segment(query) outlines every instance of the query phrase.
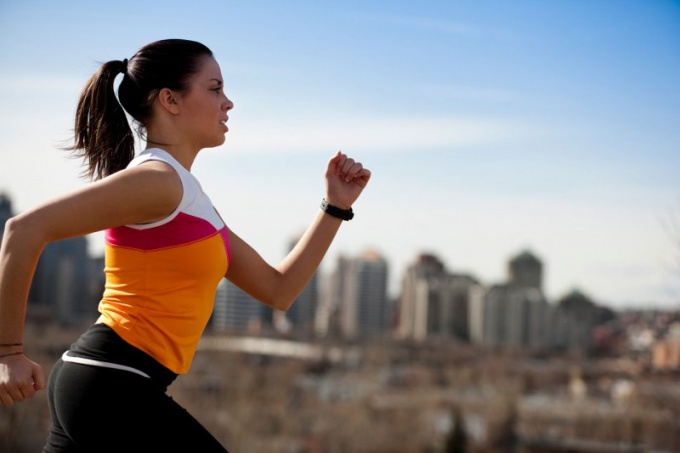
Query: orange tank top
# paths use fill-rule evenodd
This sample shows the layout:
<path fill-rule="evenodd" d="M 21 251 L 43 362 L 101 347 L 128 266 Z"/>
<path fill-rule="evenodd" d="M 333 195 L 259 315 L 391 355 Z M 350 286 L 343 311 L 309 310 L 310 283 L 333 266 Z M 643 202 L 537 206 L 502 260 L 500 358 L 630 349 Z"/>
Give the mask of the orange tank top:
<path fill-rule="evenodd" d="M 200 338 L 211 315 L 217 286 L 226 273 L 230 256 L 230 249 L 227 228 L 195 177 L 166 152 L 159 149 L 150 149 L 141 153 L 127 167 L 136 166 L 148 160 L 158 160 L 170 164 L 179 175 L 183 186 L 183 197 L 177 209 L 166 219 L 150 224 L 121 226 L 107 230 L 105 236 L 105 266 L 106 282 L 104 294 L 99 306 L 100 316 L 98 321 L 109 326 L 127 342 L 150 355 L 163 365 L 179 375 L 188 371 Z"/>

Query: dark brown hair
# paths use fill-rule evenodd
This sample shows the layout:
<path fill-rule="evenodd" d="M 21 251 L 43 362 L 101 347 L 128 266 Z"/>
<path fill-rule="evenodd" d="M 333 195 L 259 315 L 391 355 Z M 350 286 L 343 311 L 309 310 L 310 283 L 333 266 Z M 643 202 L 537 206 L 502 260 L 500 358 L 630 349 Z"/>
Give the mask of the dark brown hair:
<path fill-rule="evenodd" d="M 74 145 L 68 148 L 78 156 L 84 158 L 87 164 L 86 176 L 92 179 L 100 179 L 125 168 L 134 156 L 134 136 L 125 114 L 126 111 L 142 128 L 146 128 L 151 116 L 153 102 L 161 89 L 166 88 L 182 92 L 186 91 L 189 78 L 198 71 L 202 57 L 212 57 L 212 52 L 203 44 L 193 41 L 177 39 L 155 41 L 143 47 L 129 60 L 115 60 L 104 63 L 88 81 L 83 89 L 78 103 L 75 121 Z M 117 98 L 114 83 L 116 76 L 123 72 L 123 78 L 118 88 Z"/>

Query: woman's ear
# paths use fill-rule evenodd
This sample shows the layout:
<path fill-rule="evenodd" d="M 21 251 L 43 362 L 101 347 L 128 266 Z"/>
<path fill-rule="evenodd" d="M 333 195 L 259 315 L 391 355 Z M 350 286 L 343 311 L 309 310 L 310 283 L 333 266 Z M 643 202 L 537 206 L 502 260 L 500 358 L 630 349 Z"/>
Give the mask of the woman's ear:
<path fill-rule="evenodd" d="M 175 114 L 179 114 L 179 106 L 177 94 L 173 91 L 167 88 L 162 88 L 158 94 L 157 99 L 161 106 L 170 113 Z"/>

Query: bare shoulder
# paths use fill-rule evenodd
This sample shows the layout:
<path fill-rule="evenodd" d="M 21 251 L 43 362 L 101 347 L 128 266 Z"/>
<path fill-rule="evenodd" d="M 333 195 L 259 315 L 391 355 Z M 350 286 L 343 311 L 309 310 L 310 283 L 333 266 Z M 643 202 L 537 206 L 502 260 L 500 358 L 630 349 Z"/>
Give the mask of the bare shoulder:
<path fill-rule="evenodd" d="M 182 182 L 177 172 L 168 164 L 158 161 L 149 161 L 141 165 L 123 170 L 102 180 L 97 183 L 106 186 L 104 190 L 119 200 L 115 203 L 124 205 L 129 209 L 149 217 L 145 221 L 160 220 L 174 211 L 181 201 L 183 194 Z"/>
<path fill-rule="evenodd" d="M 125 169 L 100 181 L 102 185 L 115 186 L 115 189 L 119 191 L 121 195 L 130 194 L 136 194 L 137 197 L 152 198 L 156 201 L 160 201 L 167 200 L 175 204 L 179 203 L 183 193 L 181 180 L 176 171 L 169 165 L 163 162 L 157 161 L 150 161 L 136 167 Z"/>
<path fill-rule="evenodd" d="M 178 174 L 168 165 L 161 163 L 155 163 L 122 170 L 114 174 L 44 203 L 18 216 L 25 226 L 40 229 L 43 236 L 48 240 L 55 240 L 89 233 L 122 225 L 159 221 L 170 215 L 177 207 L 181 201 L 183 193 L 182 184 Z"/>

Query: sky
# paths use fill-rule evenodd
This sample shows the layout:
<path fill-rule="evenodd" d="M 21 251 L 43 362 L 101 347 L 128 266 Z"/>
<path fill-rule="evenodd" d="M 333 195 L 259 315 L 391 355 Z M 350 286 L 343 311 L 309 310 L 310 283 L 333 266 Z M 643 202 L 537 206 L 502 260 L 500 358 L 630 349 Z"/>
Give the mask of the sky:
<path fill-rule="evenodd" d="M 119 1 L 113 2 L 0 0 L 0 191 L 9 195 L 18 213 L 89 183 L 80 177 L 83 163 L 61 149 L 72 137 L 75 107 L 81 87 L 103 62 L 131 57 L 143 45 L 162 38 L 194 39 L 210 47 L 221 67 L 227 94 L 234 103 L 225 145 L 202 151 L 192 169 L 228 225 L 274 265 L 285 255 L 291 239 L 303 231 L 315 215 L 324 192 L 323 174 L 327 160 L 340 149 L 373 171 L 371 182 L 354 206 L 355 218 L 342 226 L 321 267 L 331 273 L 339 256 L 357 257 L 367 250 L 376 250 L 388 261 L 390 295 L 397 296 L 404 272 L 422 252 L 439 256 L 449 272 L 469 274 L 487 286 L 507 281 L 507 262 L 525 249 L 538 257 L 544 264 L 544 289 L 549 301 L 556 301 L 574 289 L 611 308 L 680 308 L 680 2 L 659 0 L 481 1 L 230 1 Z M 93 234 L 89 242 L 93 254 L 102 253 L 102 234 Z"/>

